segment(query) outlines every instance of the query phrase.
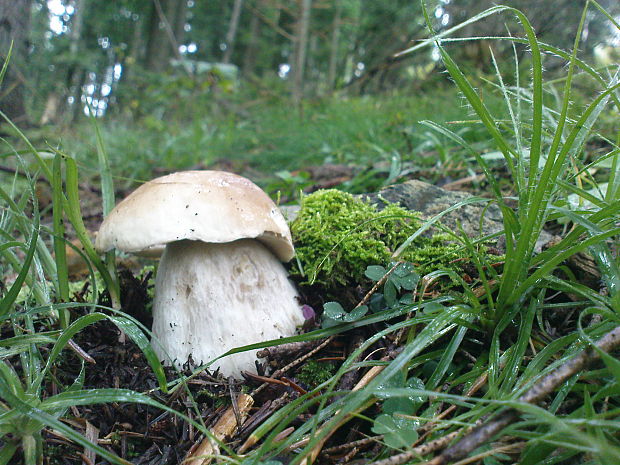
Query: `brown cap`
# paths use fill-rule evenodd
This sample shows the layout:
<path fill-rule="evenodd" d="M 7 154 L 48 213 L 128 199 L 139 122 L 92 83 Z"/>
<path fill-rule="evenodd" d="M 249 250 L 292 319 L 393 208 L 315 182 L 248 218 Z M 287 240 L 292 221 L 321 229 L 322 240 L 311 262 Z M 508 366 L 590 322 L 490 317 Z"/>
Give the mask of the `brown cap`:
<path fill-rule="evenodd" d="M 249 180 L 236 174 L 219 171 L 184 171 L 157 178 L 142 185 L 116 206 L 105 219 L 98 233 L 95 245 L 98 251 L 103 252 L 116 248 L 126 252 L 156 256 L 166 243 L 181 240 L 196 240 L 211 243 L 224 243 L 247 238 L 254 238 L 261 241 L 282 261 L 288 261 L 295 255 L 289 228 L 279 209 L 265 192 Z"/>

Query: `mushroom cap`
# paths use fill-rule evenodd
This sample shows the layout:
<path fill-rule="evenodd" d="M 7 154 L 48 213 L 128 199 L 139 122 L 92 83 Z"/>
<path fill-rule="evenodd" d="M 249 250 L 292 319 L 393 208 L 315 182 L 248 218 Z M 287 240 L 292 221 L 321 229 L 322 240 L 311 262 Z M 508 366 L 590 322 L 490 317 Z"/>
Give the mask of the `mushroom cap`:
<path fill-rule="evenodd" d="M 151 180 L 138 188 L 118 204 L 107 216 L 101 226 L 94 245 L 100 253 L 114 248 L 126 252 L 158 257 L 167 243 L 182 240 L 195 240 L 211 243 L 225 243 L 237 240 L 254 238 L 262 242 L 282 261 L 288 261 L 295 255 L 289 228 L 279 209 L 264 191 L 244 177 L 229 172 L 204 170 L 178 172 Z"/>

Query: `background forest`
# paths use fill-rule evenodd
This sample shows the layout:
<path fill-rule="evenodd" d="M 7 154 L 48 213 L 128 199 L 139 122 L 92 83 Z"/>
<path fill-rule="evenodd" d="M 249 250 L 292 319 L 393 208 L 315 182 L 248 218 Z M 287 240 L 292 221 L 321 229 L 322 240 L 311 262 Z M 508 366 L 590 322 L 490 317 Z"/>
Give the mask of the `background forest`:
<path fill-rule="evenodd" d="M 421 139 L 414 123 L 434 115 L 444 121 L 464 117 L 462 105 L 437 106 L 436 94 L 452 100 L 453 89 L 441 63 L 438 50 L 427 47 L 416 53 L 394 56 L 428 35 L 420 3 L 403 0 L 380 2 L 368 0 L 304 1 L 239 0 L 199 2 L 166 0 L 104 1 L 91 0 L 63 1 L 4 0 L 0 5 L 4 25 L 0 32 L 0 49 L 6 51 L 13 39 L 12 61 L 4 80 L 0 108 L 16 125 L 41 129 L 30 133 L 53 145 L 60 144 L 87 165 L 96 158 L 90 130 L 80 131 L 89 107 L 100 118 L 115 176 L 148 178 L 156 168 L 173 169 L 211 163 L 219 159 L 244 159 L 260 170 L 276 161 L 283 169 L 298 169 L 321 163 L 327 155 L 335 161 L 363 162 L 380 156 L 389 159 L 394 149 L 404 156 L 431 141 Z M 491 52 L 501 68 L 508 68 L 513 59 L 511 43 L 489 39 L 504 35 L 518 23 L 505 15 L 494 15 L 456 31 L 451 37 L 487 37 L 450 46 L 456 60 L 478 80 L 493 75 Z M 571 48 L 584 1 L 554 0 L 552 9 L 544 2 L 521 0 L 508 3 L 526 13 L 540 40 L 566 50 Z M 584 59 L 607 65 L 617 57 L 618 36 L 604 16 L 588 13 L 579 49 Z M 490 1 L 429 1 L 428 6 L 435 30 L 444 31 L 492 5 Z M 562 69 L 565 62 L 548 58 L 544 66 L 551 73 Z M 601 3 L 613 14 L 619 6 L 612 0 Z M 296 138 L 288 135 L 305 125 L 307 129 Z M 526 57 L 527 48 L 518 48 L 518 58 Z M 304 123 L 297 125 L 289 106 Z"/>
<path fill-rule="evenodd" d="M 620 458 L 620 7 L 618 0 L 508 0 L 503 3 L 475 0 L 0 0 L 0 464 L 206 465 L 217 462 L 243 465 L 554 464 L 618 465 Z M 216 364 L 164 366 L 156 352 L 152 309 L 162 262 L 97 247 L 97 231 L 118 201 L 150 179 L 181 170 L 222 170 L 244 175 L 266 191 L 287 215 L 297 255 L 281 270 L 300 292 L 293 305 L 305 321 L 293 336 L 231 349 L 226 355 L 249 352 L 257 371 L 224 376 Z M 238 316 L 234 331 L 254 326 Z"/>

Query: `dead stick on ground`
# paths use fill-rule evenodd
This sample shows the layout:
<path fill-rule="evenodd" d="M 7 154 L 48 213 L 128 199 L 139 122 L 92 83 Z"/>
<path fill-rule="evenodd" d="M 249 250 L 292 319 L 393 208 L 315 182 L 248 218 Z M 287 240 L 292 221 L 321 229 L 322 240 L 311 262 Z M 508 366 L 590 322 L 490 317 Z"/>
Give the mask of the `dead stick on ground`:
<path fill-rule="evenodd" d="M 194 444 L 183 461 L 183 465 L 208 465 L 219 453 L 219 449 L 217 441 L 223 441 L 227 438 L 233 435 L 236 430 L 242 426 L 237 421 L 244 421 L 254 401 L 252 397 L 246 394 L 240 394 L 236 401 L 237 409 L 237 413 L 233 407 L 228 408 L 222 416 L 210 430 L 212 437 L 206 437 L 199 443 Z"/>
<path fill-rule="evenodd" d="M 514 409 L 507 409 L 485 423 L 475 428 L 454 445 L 445 450 L 442 454 L 424 465 L 441 465 L 455 462 L 465 457 L 480 446 L 490 441 L 492 437 L 501 431 L 510 424 L 518 420 L 520 413 Z M 594 349 L 590 347 L 544 377 L 530 388 L 527 392 L 517 399 L 518 402 L 533 404 L 539 402 L 567 379 L 584 369 L 587 365 L 600 358 L 600 353 Z M 594 345 L 603 352 L 609 352 L 620 346 L 620 325 L 604 336 Z M 410 451 L 405 453 L 396 455 L 384 460 L 375 462 L 371 465 L 397 465 L 402 464 L 418 456 L 418 452 Z"/>

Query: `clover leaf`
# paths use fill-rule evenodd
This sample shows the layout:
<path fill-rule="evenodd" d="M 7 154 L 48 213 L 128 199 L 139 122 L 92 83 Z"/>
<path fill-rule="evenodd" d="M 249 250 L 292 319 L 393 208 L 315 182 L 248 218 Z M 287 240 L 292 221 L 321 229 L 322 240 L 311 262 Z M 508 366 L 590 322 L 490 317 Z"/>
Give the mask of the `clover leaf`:
<path fill-rule="evenodd" d="M 396 449 L 411 447 L 418 438 L 417 428 L 419 427 L 419 421 L 404 417 L 400 415 L 395 415 L 381 414 L 375 419 L 372 430 L 375 434 L 383 434 L 385 443 L 388 447 Z"/>
<path fill-rule="evenodd" d="M 346 312 L 340 304 L 336 302 L 329 302 L 324 305 L 323 318 L 323 327 L 326 328 L 340 324 L 353 322 L 358 320 L 364 316 L 368 311 L 368 306 L 360 306 L 355 308 L 350 312 Z"/>

